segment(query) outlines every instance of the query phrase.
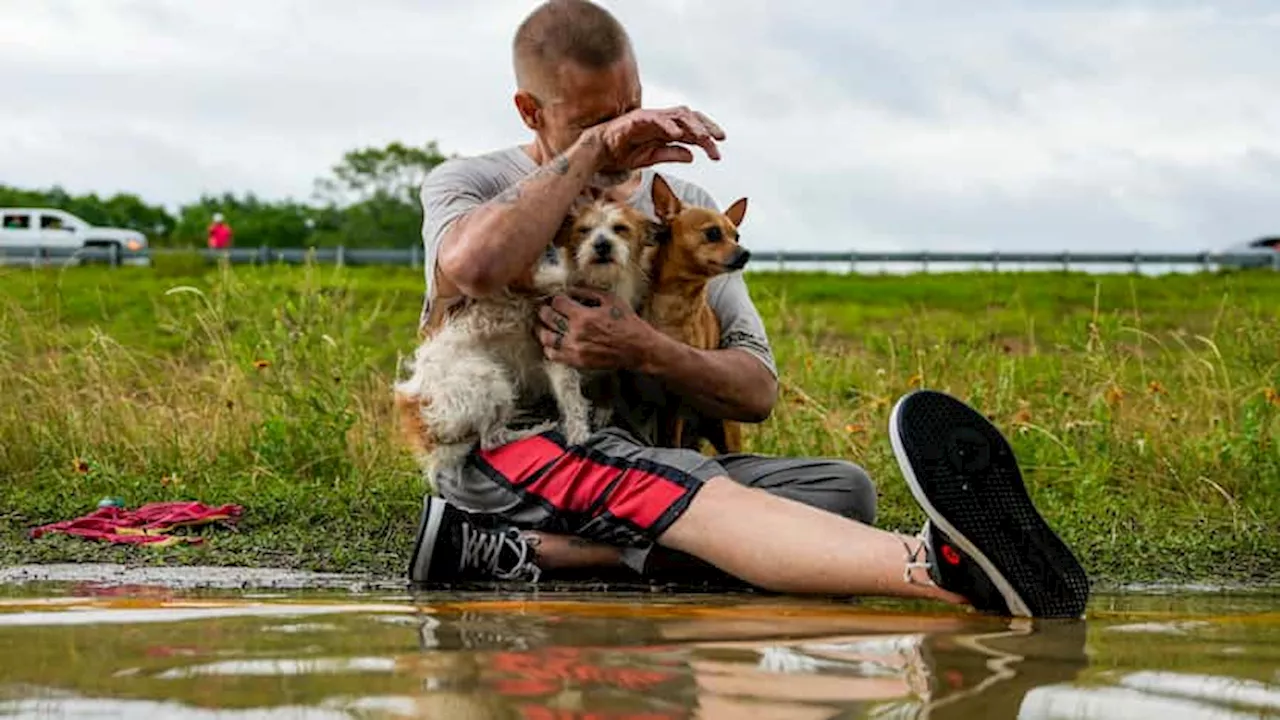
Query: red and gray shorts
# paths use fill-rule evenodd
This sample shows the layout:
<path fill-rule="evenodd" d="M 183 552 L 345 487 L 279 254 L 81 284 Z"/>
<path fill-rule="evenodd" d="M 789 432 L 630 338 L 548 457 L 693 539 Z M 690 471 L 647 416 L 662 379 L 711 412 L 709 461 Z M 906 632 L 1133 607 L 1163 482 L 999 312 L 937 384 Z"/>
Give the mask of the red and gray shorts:
<path fill-rule="evenodd" d="M 490 451 L 474 451 L 459 475 L 437 473 L 435 480 L 439 495 L 465 511 L 496 514 L 516 526 L 559 534 L 574 535 L 614 546 L 644 548 L 655 542 L 686 509 L 704 483 L 716 476 L 728 476 L 735 481 L 864 522 L 874 523 L 876 496 L 874 487 L 862 468 L 844 461 L 818 458 L 790 458 L 743 454 L 708 457 L 695 451 L 647 446 L 623 430 L 610 427 L 596 432 L 582 445 L 570 446 L 555 429 Z"/>

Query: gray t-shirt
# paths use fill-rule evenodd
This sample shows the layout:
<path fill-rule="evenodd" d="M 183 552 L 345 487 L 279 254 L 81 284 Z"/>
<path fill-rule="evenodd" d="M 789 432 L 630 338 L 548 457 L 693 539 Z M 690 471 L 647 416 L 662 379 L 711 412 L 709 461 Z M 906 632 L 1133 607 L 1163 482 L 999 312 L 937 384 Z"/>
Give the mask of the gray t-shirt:
<path fill-rule="evenodd" d="M 422 234 L 424 245 L 426 291 L 421 315 L 424 322 L 435 296 L 434 278 L 439 241 L 452 222 L 462 215 L 489 200 L 537 169 L 537 165 L 521 147 L 514 146 L 476 156 L 450 159 L 433 169 L 425 179 L 420 194 L 424 215 Z M 738 271 L 712 278 L 708 287 L 708 300 L 721 325 L 720 348 L 739 348 L 755 356 L 776 376 L 777 370 L 763 322 L 749 295 L 742 273 Z M 652 403 L 658 400 L 657 386 L 648 378 L 632 377 L 633 389 L 616 409 L 616 413 L 631 431 L 652 442 Z M 683 203 L 719 209 L 714 200 L 703 188 L 663 171 L 663 176 Z M 652 219 L 657 219 L 652 200 L 653 167 L 642 170 L 642 182 L 628 202 Z"/>

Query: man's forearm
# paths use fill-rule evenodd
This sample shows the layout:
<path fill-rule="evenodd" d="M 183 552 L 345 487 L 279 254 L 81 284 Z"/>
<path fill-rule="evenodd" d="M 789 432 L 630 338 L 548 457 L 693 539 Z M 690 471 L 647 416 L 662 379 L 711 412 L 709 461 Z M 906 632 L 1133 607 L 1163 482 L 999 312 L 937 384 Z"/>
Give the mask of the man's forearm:
<path fill-rule="evenodd" d="M 597 171 L 602 147 L 597 135 L 587 132 L 573 146 L 494 198 L 478 207 L 459 221 L 442 243 L 439 260 L 441 269 L 464 293 L 471 295 L 488 295 L 507 286 L 536 261 L 560 227 L 569 208 Z"/>
<path fill-rule="evenodd" d="M 670 391 L 678 393 L 700 412 L 709 416 L 744 422 L 762 422 L 769 417 L 777 396 L 777 381 L 771 372 L 756 358 L 745 351 L 734 349 L 700 350 L 655 332 L 656 336 L 637 370 L 659 379 Z"/>

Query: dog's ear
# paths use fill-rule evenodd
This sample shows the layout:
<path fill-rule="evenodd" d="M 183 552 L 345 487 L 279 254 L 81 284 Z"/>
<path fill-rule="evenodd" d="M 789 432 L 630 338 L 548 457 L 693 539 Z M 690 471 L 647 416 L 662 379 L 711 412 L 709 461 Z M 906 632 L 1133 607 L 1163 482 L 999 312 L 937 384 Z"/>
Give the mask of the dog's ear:
<path fill-rule="evenodd" d="M 652 196 L 656 216 L 661 220 L 667 220 L 679 214 L 682 209 L 682 204 L 665 179 L 659 174 L 655 174 L 653 179 Z"/>
<path fill-rule="evenodd" d="M 658 221 L 646 220 L 647 224 L 647 244 L 657 247 L 660 247 L 669 243 L 672 237 L 672 229 L 670 225 L 664 222 Z"/>
<path fill-rule="evenodd" d="M 747 205 L 747 198 L 744 197 L 738 200 L 729 207 L 725 212 L 726 217 L 732 222 L 735 227 L 739 227 L 746 213 Z"/>

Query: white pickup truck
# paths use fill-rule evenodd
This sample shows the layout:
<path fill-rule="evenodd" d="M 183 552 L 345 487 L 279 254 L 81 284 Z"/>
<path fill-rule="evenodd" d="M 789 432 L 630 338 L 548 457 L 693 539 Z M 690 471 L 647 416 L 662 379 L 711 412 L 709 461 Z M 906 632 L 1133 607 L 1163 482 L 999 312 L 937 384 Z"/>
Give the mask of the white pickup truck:
<path fill-rule="evenodd" d="M 0 258 L 13 254 L 12 249 L 26 249 L 38 247 L 61 251 L 58 255 L 64 255 L 66 251 L 89 247 L 118 248 L 120 263 L 132 265 L 149 265 L 148 240 L 144 234 L 134 230 L 108 227 L 97 227 L 66 211 L 50 208 L 0 208 Z"/>

